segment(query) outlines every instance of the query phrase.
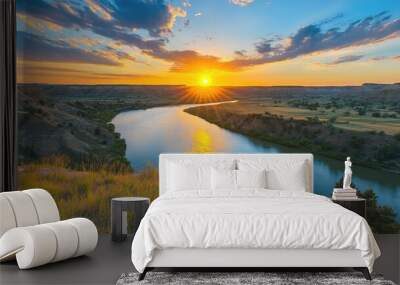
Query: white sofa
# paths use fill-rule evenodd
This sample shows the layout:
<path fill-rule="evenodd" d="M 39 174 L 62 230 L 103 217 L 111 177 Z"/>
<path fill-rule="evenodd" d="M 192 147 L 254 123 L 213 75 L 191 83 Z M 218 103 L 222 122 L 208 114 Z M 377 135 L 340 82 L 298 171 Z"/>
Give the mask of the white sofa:
<path fill-rule="evenodd" d="M 59 211 L 55 202 L 51 195 L 46 190 L 40 189 L 30 189 L 23 191 L 16 191 L 0 193 L 0 262 L 16 259 L 20 269 L 27 269 L 62 260 L 86 254 L 94 250 L 97 244 L 98 238 L 98 233 L 95 224 L 86 218 L 76 218 L 60 221 Z"/>

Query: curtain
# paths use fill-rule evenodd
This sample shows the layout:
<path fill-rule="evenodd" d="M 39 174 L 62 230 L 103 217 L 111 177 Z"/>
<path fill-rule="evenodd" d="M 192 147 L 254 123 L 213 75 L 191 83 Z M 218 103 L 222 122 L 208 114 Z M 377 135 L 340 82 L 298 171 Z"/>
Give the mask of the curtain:
<path fill-rule="evenodd" d="M 1 138 L 0 147 L 0 191 L 12 191 L 17 189 L 16 182 L 17 153 L 16 133 L 17 121 L 16 78 L 15 49 L 16 19 L 15 0 L 0 0 L 1 25 L 0 30 L 0 112 Z"/>

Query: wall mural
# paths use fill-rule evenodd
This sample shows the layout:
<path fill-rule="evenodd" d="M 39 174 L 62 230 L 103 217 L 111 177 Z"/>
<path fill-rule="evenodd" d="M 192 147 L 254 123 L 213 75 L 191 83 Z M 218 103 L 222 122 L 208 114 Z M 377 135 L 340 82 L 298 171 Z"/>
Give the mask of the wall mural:
<path fill-rule="evenodd" d="M 56 199 L 63 218 L 82 215 L 91 218 L 103 232 L 108 231 L 110 197 L 136 195 L 156 198 L 158 191 L 158 155 L 162 152 L 242 152 L 246 153 L 311 152 L 315 154 L 315 193 L 331 196 L 333 187 L 342 180 L 345 158 L 350 155 L 353 162 L 353 182 L 362 196 L 368 198 L 368 219 L 374 231 L 383 233 L 399 231 L 400 215 L 400 51 L 400 7 L 396 1 L 362 1 L 204 0 L 200 1 L 188 0 L 87 0 L 83 1 L 17 0 L 17 53 L 19 112 L 19 188 L 41 187 L 50 191 Z"/>

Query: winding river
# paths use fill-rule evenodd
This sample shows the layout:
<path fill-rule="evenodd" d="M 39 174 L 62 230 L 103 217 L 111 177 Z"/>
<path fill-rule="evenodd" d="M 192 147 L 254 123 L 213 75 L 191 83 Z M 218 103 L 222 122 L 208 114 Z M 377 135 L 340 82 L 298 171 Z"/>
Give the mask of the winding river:
<path fill-rule="evenodd" d="M 142 110 L 128 111 L 118 114 L 112 121 L 116 129 L 126 141 L 126 156 L 135 170 L 139 170 L 148 165 L 157 166 L 159 153 L 190 152 L 199 153 L 214 152 L 237 153 L 269 153 L 296 152 L 296 150 L 269 143 L 261 143 L 243 135 L 226 130 L 197 117 L 184 112 L 184 109 L 198 105 L 180 105 L 176 106 L 159 107 Z M 387 205 L 395 209 L 398 214 L 396 219 L 400 222 L 400 175 L 353 165 L 353 181 L 361 191 L 371 188 L 377 193 L 379 205 Z M 344 162 L 329 159 L 319 156 L 314 156 L 314 193 L 331 196 L 333 185 L 343 176 Z"/>

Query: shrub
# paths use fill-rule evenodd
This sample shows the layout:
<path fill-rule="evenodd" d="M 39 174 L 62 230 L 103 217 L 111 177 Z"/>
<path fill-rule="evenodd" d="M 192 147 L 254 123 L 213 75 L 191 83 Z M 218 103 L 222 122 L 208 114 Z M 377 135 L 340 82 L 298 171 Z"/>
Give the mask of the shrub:
<path fill-rule="evenodd" d="M 366 199 L 366 207 L 367 215 L 366 219 L 371 228 L 374 233 L 387 234 L 391 234 L 400 233 L 400 224 L 397 223 L 396 218 L 396 214 L 395 210 L 390 207 L 386 206 L 382 206 L 378 205 L 377 197 L 378 197 L 372 189 L 367 189 L 365 192 L 357 191 L 357 195 L 362 198 Z M 335 187 L 339 188 L 343 187 L 343 177 L 338 181 L 336 182 Z M 351 187 L 357 189 L 356 185 L 352 182 Z"/>
<path fill-rule="evenodd" d="M 366 114 L 366 110 L 364 109 L 358 109 L 358 115 L 362 116 Z"/>
<path fill-rule="evenodd" d="M 329 118 L 328 122 L 332 124 L 333 124 L 337 121 L 337 117 L 335 116 L 333 116 Z"/>
<path fill-rule="evenodd" d="M 400 233 L 400 225 L 396 221 L 396 212 L 391 208 L 387 206 L 379 206 L 377 202 L 378 197 L 372 189 L 369 189 L 364 192 L 358 192 L 358 196 L 366 199 L 367 207 L 367 220 L 373 232 L 378 233 L 385 234 L 396 233 Z"/>

